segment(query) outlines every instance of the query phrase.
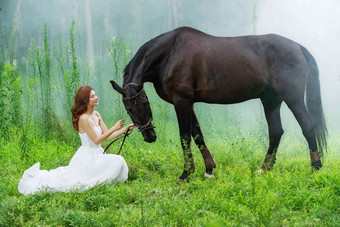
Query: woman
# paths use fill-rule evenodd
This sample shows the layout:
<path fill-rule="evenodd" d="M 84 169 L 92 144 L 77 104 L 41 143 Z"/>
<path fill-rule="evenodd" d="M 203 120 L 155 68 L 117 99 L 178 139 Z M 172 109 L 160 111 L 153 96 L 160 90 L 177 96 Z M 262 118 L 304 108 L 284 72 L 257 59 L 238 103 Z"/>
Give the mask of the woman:
<path fill-rule="evenodd" d="M 18 186 L 19 192 L 26 195 L 35 193 L 41 190 L 45 190 L 57 192 L 60 191 L 67 191 L 71 189 L 78 189 L 85 190 L 103 182 L 107 182 L 112 183 L 125 181 L 128 176 L 128 167 L 122 156 L 110 154 L 103 154 L 103 150 L 100 145 L 104 140 L 111 140 L 122 134 L 128 130 L 133 130 L 135 125 L 131 124 L 123 128 L 124 120 L 119 120 L 112 128 L 108 129 L 104 123 L 99 113 L 93 109 L 98 105 L 98 99 L 93 89 L 89 86 L 85 86 L 78 89 L 75 96 L 75 103 L 71 110 L 74 129 L 79 132 L 82 144 L 75 154 L 72 158 L 68 166 L 62 167 L 48 171 L 46 170 L 40 170 L 40 163 L 37 163 L 24 172 Z"/>

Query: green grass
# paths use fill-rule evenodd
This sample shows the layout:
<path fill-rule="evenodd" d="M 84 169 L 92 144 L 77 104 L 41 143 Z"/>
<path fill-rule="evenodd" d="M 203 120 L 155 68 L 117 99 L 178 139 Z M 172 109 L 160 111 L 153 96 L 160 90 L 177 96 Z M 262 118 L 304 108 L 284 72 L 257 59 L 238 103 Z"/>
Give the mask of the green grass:
<path fill-rule="evenodd" d="M 260 143 L 258 138 L 252 134 L 244 136 L 238 135 L 206 135 L 207 143 L 217 163 L 217 167 L 214 171 L 214 178 L 208 179 L 204 177 L 204 164 L 198 149 L 193 145 L 193 153 L 197 171 L 190 176 L 190 182 L 177 185 L 177 180 L 183 169 L 183 158 L 176 129 L 171 131 L 169 137 L 160 136 L 159 140 L 152 144 L 144 143 L 137 129 L 126 141 L 122 153 L 129 166 L 129 180 L 121 184 L 112 185 L 106 184 L 97 186 L 84 192 L 55 193 L 43 192 L 25 197 L 17 192 L 17 186 L 24 170 L 39 161 L 42 169 L 51 169 L 67 164 L 79 145 L 79 141 L 72 145 L 57 141 L 39 142 L 33 139 L 30 157 L 26 162 L 22 162 L 17 139 L 1 145 L 0 160 L 0 226 L 35 226 L 39 225 L 58 226 L 259 226 L 337 226 L 340 221 L 340 161 L 339 157 L 340 143 L 335 139 L 329 139 L 329 150 L 323 161 L 324 167 L 318 172 L 312 172 L 306 145 L 300 136 L 286 135 L 283 139 L 278 155 L 278 159 L 273 171 L 260 175 L 255 172 L 260 168 L 265 155 L 265 141 Z M 108 151 L 113 154 L 120 146 L 116 144 Z"/>

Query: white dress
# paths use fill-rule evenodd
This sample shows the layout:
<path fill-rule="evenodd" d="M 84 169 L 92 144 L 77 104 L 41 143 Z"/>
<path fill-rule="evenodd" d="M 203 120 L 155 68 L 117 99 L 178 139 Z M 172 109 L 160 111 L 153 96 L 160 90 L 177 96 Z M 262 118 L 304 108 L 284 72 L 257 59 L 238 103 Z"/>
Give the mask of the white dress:
<path fill-rule="evenodd" d="M 110 154 L 103 154 L 103 150 L 100 145 L 95 144 L 86 133 L 79 133 L 81 139 L 82 145 L 73 156 L 68 166 L 64 166 L 51 170 L 40 170 L 40 164 L 39 162 L 35 164 L 30 168 L 25 171 L 18 185 L 19 192 L 26 195 L 35 193 L 42 190 L 57 192 L 64 192 L 73 189 L 85 190 L 104 182 L 112 183 L 125 181 L 128 177 L 128 167 L 123 157 L 118 155 Z M 97 135 L 101 135 L 102 133 L 100 126 L 93 127 Z"/>

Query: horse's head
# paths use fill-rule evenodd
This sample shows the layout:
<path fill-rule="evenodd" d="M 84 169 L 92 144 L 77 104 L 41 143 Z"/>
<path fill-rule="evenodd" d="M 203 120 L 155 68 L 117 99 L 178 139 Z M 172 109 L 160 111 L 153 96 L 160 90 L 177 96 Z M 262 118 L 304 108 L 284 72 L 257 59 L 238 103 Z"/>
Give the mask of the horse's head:
<path fill-rule="evenodd" d="M 123 88 L 113 81 L 110 81 L 114 89 L 118 92 L 123 95 L 123 101 L 125 108 L 135 125 L 143 135 L 145 141 L 150 143 L 156 141 L 156 134 L 154 130 L 154 126 L 152 124 L 152 114 L 148 99 L 144 90 L 142 86 L 135 83 L 130 83 L 126 84 Z"/>

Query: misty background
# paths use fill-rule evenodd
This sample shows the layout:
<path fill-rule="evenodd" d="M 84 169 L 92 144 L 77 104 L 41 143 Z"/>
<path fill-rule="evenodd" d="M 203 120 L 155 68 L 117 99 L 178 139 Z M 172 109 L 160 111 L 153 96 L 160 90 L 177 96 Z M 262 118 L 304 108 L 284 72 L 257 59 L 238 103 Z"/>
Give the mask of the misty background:
<path fill-rule="evenodd" d="M 230 1 L 216 0 L 212 1 L 202 0 L 114 0 L 52 0 L 48 1 L 34 0 L 0 0 L 0 44 L 1 60 L 5 62 L 10 54 L 9 50 L 11 39 L 13 43 L 13 63 L 18 69 L 23 84 L 27 83 L 27 79 L 35 76 L 29 62 L 29 52 L 33 42 L 38 45 L 43 43 L 44 24 L 46 25 L 47 35 L 52 62 L 51 70 L 53 75 L 58 73 L 57 59 L 65 50 L 70 38 L 70 31 L 73 21 L 75 26 L 76 52 L 79 62 L 81 73 L 85 72 L 87 64 L 89 77 L 88 84 L 94 88 L 99 98 L 99 105 L 98 109 L 106 119 L 111 119 L 116 104 L 112 100 L 118 96 L 112 89 L 109 80 L 114 79 L 117 72 L 122 79 L 123 67 L 115 68 L 113 60 L 107 47 L 107 42 L 123 38 L 126 45 L 126 58 L 131 59 L 141 45 L 158 35 L 181 26 L 189 26 L 215 36 L 233 36 L 274 33 L 287 37 L 305 46 L 316 59 L 319 67 L 323 103 L 329 130 L 334 133 L 340 126 L 340 109 L 339 105 L 340 89 L 339 47 L 340 25 L 337 21 L 340 14 L 340 2 L 333 0 L 286 0 L 282 1 L 264 0 L 234 0 Z M 221 125 L 226 129 L 223 133 L 227 134 L 227 129 L 232 124 L 242 127 L 253 123 L 262 132 L 267 131 L 262 108 L 259 100 L 253 100 L 244 103 L 227 106 L 199 104 L 195 105 L 198 110 L 199 119 L 202 125 L 203 131 L 215 130 L 213 124 Z M 171 118 L 175 119 L 174 109 L 158 98 L 150 84 L 145 84 L 146 89 L 153 108 L 170 112 Z M 289 127 L 298 128 L 295 119 L 284 104 L 281 111 L 283 115 L 283 126 L 286 132 Z M 63 121 L 67 116 L 62 108 L 55 86 L 53 92 L 56 115 Z M 214 117 L 214 112 L 223 112 L 222 117 Z"/>
<path fill-rule="evenodd" d="M 301 44 L 309 50 L 315 58 L 319 68 L 322 98 L 328 128 L 331 133 L 335 131 L 339 132 L 340 120 L 340 49 L 339 41 L 340 35 L 340 24 L 337 22 L 340 14 L 340 2 L 335 0 L 287 0 L 281 1 L 259 0 L 257 10 L 257 34 L 275 33 L 284 36 Z"/>

